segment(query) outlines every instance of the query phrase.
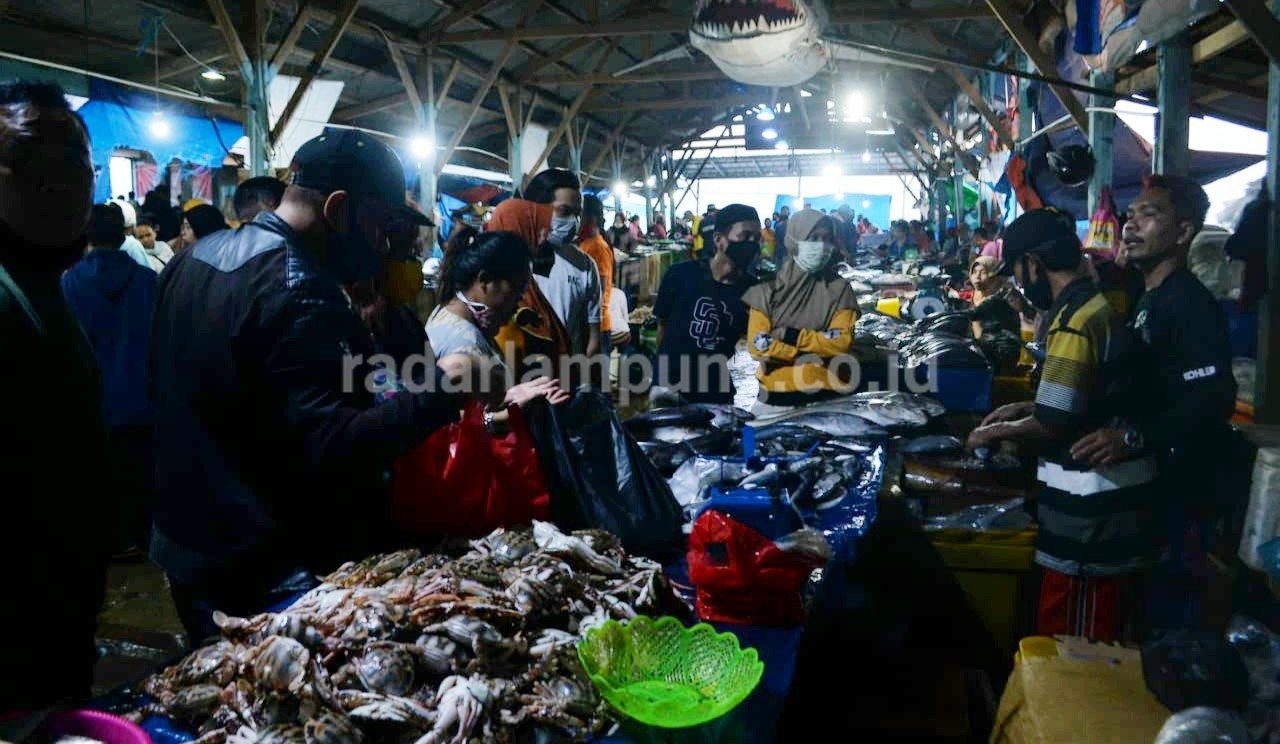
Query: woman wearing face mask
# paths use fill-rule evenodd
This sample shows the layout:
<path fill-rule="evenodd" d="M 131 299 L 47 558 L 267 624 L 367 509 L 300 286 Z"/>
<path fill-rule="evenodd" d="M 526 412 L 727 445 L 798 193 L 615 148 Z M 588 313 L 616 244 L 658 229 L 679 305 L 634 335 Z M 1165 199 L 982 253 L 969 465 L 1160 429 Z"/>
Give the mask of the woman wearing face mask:
<path fill-rule="evenodd" d="M 552 379 L 544 377 L 507 388 L 508 372 L 504 356 L 495 340 L 500 331 L 515 314 L 532 282 L 529 265 L 529 249 L 522 237 L 510 232 L 480 232 L 463 225 L 451 239 L 440 273 L 440 297 L 447 300 L 433 311 L 425 328 L 431 347 L 438 358 L 457 353 L 468 354 L 489 364 L 493 389 L 489 399 L 498 399 L 505 389 L 503 406 L 486 414 L 486 423 L 494 431 L 504 431 L 508 416 L 505 405 L 524 405 L 537 398 L 543 398 L 556 405 L 569 398 Z"/>
<path fill-rule="evenodd" d="M 765 414 L 850 392 L 848 383 L 852 375 L 851 358 L 835 359 L 849 356 L 853 348 L 853 328 L 858 315 L 856 300 L 849 283 L 832 270 L 838 251 L 835 227 L 830 217 L 810 208 L 791 215 L 785 239 L 789 257 L 774 280 L 751 288 L 742 298 L 750 310 L 747 338 L 751 355 L 761 363 L 756 373 L 761 386 L 755 412 Z M 823 360 L 797 364 L 798 359 L 808 356 Z"/>
<path fill-rule="evenodd" d="M 571 341 L 568 332 L 536 282 L 531 278 L 519 299 L 513 315 L 504 321 L 497 333 L 496 340 L 505 358 L 513 364 L 515 376 L 521 379 L 529 369 L 552 370 L 554 378 L 560 369 L 560 360 L 571 351 Z M 505 231 L 514 233 L 525 242 L 527 249 L 526 258 L 533 272 L 548 274 L 555 261 L 554 247 L 549 242 L 553 210 L 552 206 L 513 198 L 499 204 L 486 224 L 486 231 Z"/>

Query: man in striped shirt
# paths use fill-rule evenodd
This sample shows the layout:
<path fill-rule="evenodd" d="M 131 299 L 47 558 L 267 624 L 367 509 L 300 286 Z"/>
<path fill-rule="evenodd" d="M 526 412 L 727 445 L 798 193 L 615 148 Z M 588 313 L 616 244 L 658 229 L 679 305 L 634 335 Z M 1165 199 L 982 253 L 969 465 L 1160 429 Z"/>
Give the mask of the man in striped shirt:
<path fill-rule="evenodd" d="M 1162 530 L 1156 515 L 1151 483 L 1157 473 L 1153 458 L 1143 457 L 1094 468 L 1074 460 L 1069 447 L 1083 435 L 1124 415 L 1127 396 L 1119 392 L 1131 374 L 1124 367 L 1128 345 L 1123 321 L 1091 281 L 1071 217 L 1054 209 L 1030 211 L 1010 225 L 1006 232 L 1001 273 L 1012 274 L 1030 302 L 1047 315 L 1049 321 L 1044 369 L 1035 400 L 997 408 L 969 438 L 970 448 L 984 448 L 1002 440 L 1039 443 L 1036 562 L 1044 569 L 1038 616 L 1038 633 L 1045 635 L 1064 633 L 1112 641 L 1123 636 L 1132 613 L 1136 575 L 1152 563 Z"/>

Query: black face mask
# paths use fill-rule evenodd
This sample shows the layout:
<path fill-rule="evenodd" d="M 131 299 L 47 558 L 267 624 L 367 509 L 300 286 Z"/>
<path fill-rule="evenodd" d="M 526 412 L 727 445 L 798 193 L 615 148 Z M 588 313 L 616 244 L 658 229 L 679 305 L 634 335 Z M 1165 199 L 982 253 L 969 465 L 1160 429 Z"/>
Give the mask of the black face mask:
<path fill-rule="evenodd" d="M 726 248 L 726 254 L 733 263 L 735 267 L 746 270 L 759 253 L 760 249 L 760 243 L 756 241 L 747 240 L 749 241 L 731 241 Z"/>
<path fill-rule="evenodd" d="M 1053 299 L 1052 288 L 1047 276 L 1042 271 L 1037 280 L 1029 283 L 1023 289 L 1023 294 L 1031 304 L 1039 310 L 1046 311 L 1052 307 Z M 1024 263 L 1024 272 L 1029 272 L 1029 268 Z"/>

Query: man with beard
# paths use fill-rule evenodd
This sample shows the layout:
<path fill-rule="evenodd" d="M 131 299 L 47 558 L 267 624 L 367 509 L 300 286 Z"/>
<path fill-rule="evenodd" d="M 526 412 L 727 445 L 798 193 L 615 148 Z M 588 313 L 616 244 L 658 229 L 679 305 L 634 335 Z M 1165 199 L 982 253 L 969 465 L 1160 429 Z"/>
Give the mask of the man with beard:
<path fill-rule="evenodd" d="M 1039 444 L 1036 562 L 1044 569 L 1039 605 L 1037 632 L 1042 635 L 1069 634 L 1114 641 L 1127 634 L 1136 592 L 1136 574 L 1151 564 L 1164 533 L 1152 484 L 1157 471 L 1154 457 L 1119 458 L 1102 463 L 1074 456 L 1071 446 L 1084 434 L 1126 415 L 1131 398 L 1123 392 L 1128 356 L 1123 322 L 1091 280 L 1071 216 L 1051 208 L 1027 212 L 1007 228 L 1000 273 L 1013 275 L 1028 300 L 1047 315 L 1046 360 L 1035 400 L 1007 405 L 991 413 L 967 438 L 970 449 L 985 450 L 1001 440 Z"/>
<path fill-rule="evenodd" d="M 1243 490 L 1227 480 L 1232 472 L 1247 472 L 1247 466 L 1227 467 L 1225 463 L 1234 462 L 1235 440 L 1228 424 L 1235 405 L 1236 386 L 1231 371 L 1231 352 L 1224 313 L 1207 288 L 1187 268 L 1188 249 L 1203 225 L 1210 201 L 1199 184 L 1184 177 L 1155 175 L 1145 178 L 1144 189 L 1132 203 L 1122 235 L 1126 260 L 1143 273 L 1145 291 L 1136 304 L 1133 326 L 1149 372 L 1144 378 L 1142 410 L 1081 439 L 1072 448 L 1073 457 L 1086 464 L 1105 467 L 1145 453 L 1159 460 L 1161 493 L 1169 505 L 1170 561 L 1158 569 L 1153 581 L 1152 621 L 1160 625 L 1195 624 L 1198 610 L 1190 580 L 1197 572 L 1204 573 L 1203 554 L 1207 552 L 1216 519 L 1232 506 L 1231 500 Z"/>
<path fill-rule="evenodd" d="M 82 701 L 89 695 L 96 653 L 93 636 L 103 595 L 111 531 L 119 490 L 103 481 L 115 475 L 109 462 L 101 378 L 88 340 L 65 301 L 59 276 L 84 253 L 83 234 L 91 211 L 94 180 L 88 134 L 82 121 L 68 106 L 62 90 L 53 84 L 17 82 L 0 85 L 0 339 L 0 405 L 10 434 L 0 452 L 7 533 L 0 545 L 0 562 L 12 568 L 6 583 L 9 599 L 0 604 L 0 711 L 33 710 Z"/>

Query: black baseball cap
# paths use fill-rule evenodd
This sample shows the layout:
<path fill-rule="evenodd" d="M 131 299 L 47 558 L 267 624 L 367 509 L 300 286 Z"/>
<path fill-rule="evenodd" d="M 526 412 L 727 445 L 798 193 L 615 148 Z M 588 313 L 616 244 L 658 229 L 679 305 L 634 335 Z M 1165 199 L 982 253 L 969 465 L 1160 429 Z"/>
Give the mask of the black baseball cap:
<path fill-rule="evenodd" d="M 1004 232 L 1001 264 L 997 270 L 999 275 L 1012 276 L 1014 267 L 1025 255 L 1037 255 L 1049 270 L 1065 270 L 1075 267 L 1079 262 L 1081 255 L 1081 244 L 1075 228 L 1075 220 L 1069 214 L 1052 206 L 1026 212 L 1007 226 Z"/>
<path fill-rule="evenodd" d="M 434 222 L 426 215 L 406 205 L 406 191 L 403 166 L 398 156 L 388 145 L 360 131 L 332 128 L 327 128 L 321 135 L 306 142 L 295 153 L 290 167 L 292 184 L 321 191 L 326 194 L 341 190 L 382 202 L 392 208 L 397 218 L 422 226 L 433 226 Z"/>

